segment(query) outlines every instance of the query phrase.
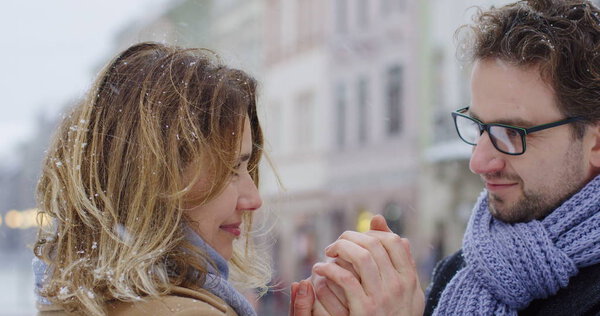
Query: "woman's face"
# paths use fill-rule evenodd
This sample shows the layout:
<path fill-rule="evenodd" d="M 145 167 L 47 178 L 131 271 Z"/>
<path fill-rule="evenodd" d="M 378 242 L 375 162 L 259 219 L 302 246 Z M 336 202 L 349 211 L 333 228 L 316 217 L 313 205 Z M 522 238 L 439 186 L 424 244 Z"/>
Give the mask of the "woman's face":
<path fill-rule="evenodd" d="M 258 190 L 248 171 L 248 164 L 252 151 L 252 138 L 249 119 L 246 117 L 242 138 L 241 151 L 238 155 L 236 170 L 230 177 L 221 193 L 207 203 L 185 210 L 191 221 L 191 227 L 210 245 L 227 260 L 231 259 L 233 251 L 233 240 L 239 237 L 243 211 L 253 211 L 259 208 L 262 203 Z M 192 188 L 190 194 L 195 195 L 201 194 L 210 188 L 210 180 L 201 178 Z"/>

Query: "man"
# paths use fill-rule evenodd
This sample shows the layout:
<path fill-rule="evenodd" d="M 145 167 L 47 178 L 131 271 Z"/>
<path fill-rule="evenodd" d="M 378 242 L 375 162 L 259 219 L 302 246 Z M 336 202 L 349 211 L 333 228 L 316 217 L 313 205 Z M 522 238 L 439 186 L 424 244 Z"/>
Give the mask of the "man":
<path fill-rule="evenodd" d="M 461 30 L 467 32 L 473 59 L 471 86 L 471 105 L 453 112 L 453 117 L 460 139 L 474 146 L 470 161 L 470 170 L 481 176 L 486 187 L 475 206 L 464 237 L 462 249 L 438 264 L 427 292 L 425 315 L 600 315 L 600 11 L 588 1 L 558 0 L 530 0 L 488 10 L 479 14 L 474 24 Z M 314 283 L 318 299 L 315 305 L 335 314 L 353 313 L 347 290 L 342 292 L 332 275 L 325 280 L 321 279 Z M 415 271 L 401 266 L 396 270 L 405 279 Z M 363 270 L 346 266 L 359 279 L 364 278 Z M 387 315 L 392 305 L 382 305 L 378 312 Z M 407 309 L 396 314 L 415 314 Z M 342 258 L 346 261 L 353 260 L 351 255 Z"/>
<path fill-rule="evenodd" d="M 438 264 L 428 291 L 425 315 L 481 314 L 486 315 L 563 315 L 596 315 L 600 310 L 600 152 L 600 11 L 587 1 L 534 0 L 520 2 L 481 13 L 473 25 L 463 30 L 471 32 L 473 64 L 471 83 L 471 105 L 452 113 L 460 139 L 474 146 L 470 161 L 470 170 L 481 176 L 486 189 L 477 202 L 467 228 L 461 250 Z"/>

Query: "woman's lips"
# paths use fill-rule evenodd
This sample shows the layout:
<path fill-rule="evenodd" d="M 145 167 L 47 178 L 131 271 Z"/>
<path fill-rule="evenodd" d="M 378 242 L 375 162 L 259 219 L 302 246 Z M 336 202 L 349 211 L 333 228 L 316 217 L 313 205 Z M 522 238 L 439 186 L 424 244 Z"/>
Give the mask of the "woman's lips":
<path fill-rule="evenodd" d="M 220 230 L 221 229 L 228 232 L 237 237 L 238 236 L 241 234 L 240 223 L 235 223 L 237 224 L 232 224 L 224 225 L 220 226 Z"/>

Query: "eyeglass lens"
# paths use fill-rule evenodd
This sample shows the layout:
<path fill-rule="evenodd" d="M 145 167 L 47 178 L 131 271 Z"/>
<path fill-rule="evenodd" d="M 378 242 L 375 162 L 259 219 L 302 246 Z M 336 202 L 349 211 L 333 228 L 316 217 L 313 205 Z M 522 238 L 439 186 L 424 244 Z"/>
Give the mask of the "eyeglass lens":
<path fill-rule="evenodd" d="M 523 143 L 521 135 L 517 130 L 501 126 L 490 125 L 488 130 L 491 141 L 496 148 L 502 152 L 514 154 L 521 153 L 523 152 Z M 472 145 L 476 145 L 482 133 L 480 126 L 477 122 L 468 118 L 461 116 L 456 116 L 456 126 L 460 137 L 466 142 Z"/>

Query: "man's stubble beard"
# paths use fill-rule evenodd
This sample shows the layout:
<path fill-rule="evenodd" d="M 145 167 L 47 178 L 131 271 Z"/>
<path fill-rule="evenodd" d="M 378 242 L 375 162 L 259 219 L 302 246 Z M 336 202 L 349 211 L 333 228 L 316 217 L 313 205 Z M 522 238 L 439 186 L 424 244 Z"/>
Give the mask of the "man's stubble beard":
<path fill-rule="evenodd" d="M 536 190 L 530 189 L 523 189 L 522 196 L 512 205 L 506 206 L 504 200 L 494 194 L 488 192 L 489 210 L 493 217 L 504 222 L 511 223 L 527 222 L 535 219 L 540 220 L 544 218 L 557 208 L 581 189 L 586 183 L 585 171 L 582 166 L 583 154 L 582 142 L 580 140 L 573 142 L 563 160 L 564 163 L 553 178 L 554 182 L 552 184 L 544 186 Z M 516 175 L 506 175 L 501 173 L 493 177 L 500 177 L 517 181 L 521 187 L 524 187 L 522 179 Z"/>

